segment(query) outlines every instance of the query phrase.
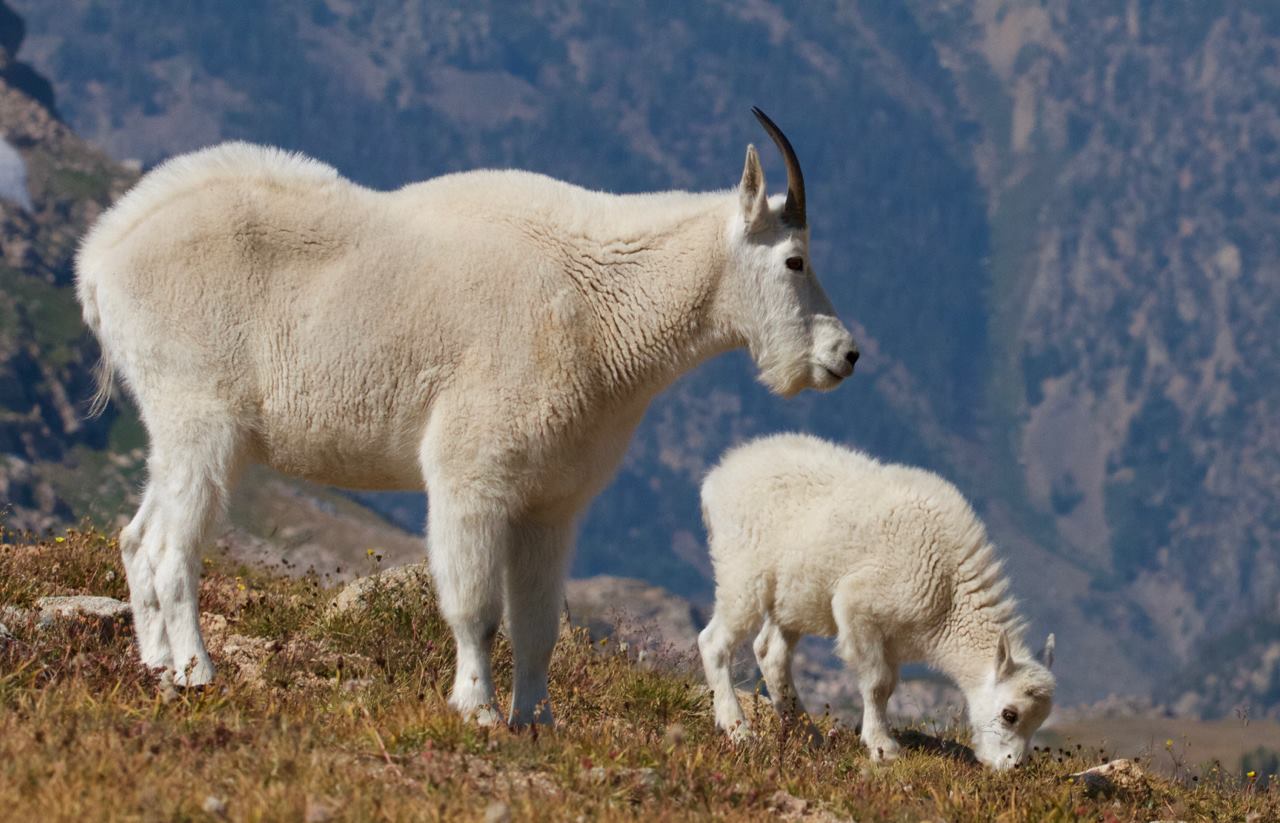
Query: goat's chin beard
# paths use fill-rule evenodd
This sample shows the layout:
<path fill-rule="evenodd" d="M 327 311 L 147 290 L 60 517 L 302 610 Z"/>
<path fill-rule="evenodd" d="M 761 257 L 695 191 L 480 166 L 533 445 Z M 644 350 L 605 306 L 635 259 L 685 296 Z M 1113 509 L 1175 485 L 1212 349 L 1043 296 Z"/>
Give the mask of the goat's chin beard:
<path fill-rule="evenodd" d="M 759 381 L 772 393 L 787 398 L 794 396 L 806 388 L 817 387 L 812 379 L 812 375 L 807 363 L 794 363 L 788 364 L 774 363 L 760 369 L 758 376 Z"/>

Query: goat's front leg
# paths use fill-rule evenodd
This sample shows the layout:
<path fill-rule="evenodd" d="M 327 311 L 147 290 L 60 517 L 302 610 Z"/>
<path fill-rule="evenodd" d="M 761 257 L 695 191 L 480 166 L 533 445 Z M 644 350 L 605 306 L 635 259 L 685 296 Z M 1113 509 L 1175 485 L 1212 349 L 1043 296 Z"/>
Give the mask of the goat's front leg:
<path fill-rule="evenodd" d="M 514 654 L 513 697 L 509 723 L 514 727 L 530 724 L 553 724 L 553 718 L 548 690 L 548 670 L 559 632 L 566 562 L 572 541 L 572 527 L 567 525 L 518 524 L 512 531 L 508 551 L 506 581 L 507 626 Z"/>
<path fill-rule="evenodd" d="M 846 664 L 857 671 L 859 688 L 864 705 L 861 737 L 874 762 L 895 760 L 899 752 L 899 745 L 892 736 L 887 720 L 887 703 L 897 683 L 898 673 L 897 665 L 890 655 L 887 642 L 872 620 L 864 619 L 838 595 L 833 604 L 838 630 L 837 651 Z"/>
<path fill-rule="evenodd" d="M 897 669 L 882 654 L 861 654 L 857 664 L 859 676 L 859 687 L 864 705 L 861 739 L 867 747 L 872 759 L 876 761 L 889 761 L 895 759 L 899 752 L 899 745 L 893 737 L 887 721 L 887 703 L 897 683 Z"/>
<path fill-rule="evenodd" d="M 750 725 L 736 696 L 732 681 L 731 666 L 733 651 L 747 634 L 748 629 L 744 629 L 741 620 L 736 619 L 737 615 L 729 615 L 718 598 L 716 612 L 708 624 L 699 635 L 698 643 L 707 681 L 713 692 L 715 723 L 735 741 L 750 739 L 752 733 Z"/>
<path fill-rule="evenodd" d="M 502 600 L 502 566 L 509 537 L 509 525 L 505 512 L 495 506 L 490 510 L 477 501 L 463 504 L 463 499 L 434 483 L 428 519 L 429 559 L 442 613 L 451 628 L 456 644 L 456 670 L 449 703 L 465 717 L 491 726 L 499 721 L 491 668 L 491 650 L 501 618 Z"/>

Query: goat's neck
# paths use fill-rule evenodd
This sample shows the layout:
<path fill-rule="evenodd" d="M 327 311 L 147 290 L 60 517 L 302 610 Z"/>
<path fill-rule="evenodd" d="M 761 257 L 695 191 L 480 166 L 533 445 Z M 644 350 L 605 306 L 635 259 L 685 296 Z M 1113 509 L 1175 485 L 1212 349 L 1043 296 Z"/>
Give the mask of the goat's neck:
<path fill-rule="evenodd" d="M 726 218 L 724 206 L 713 199 L 703 211 L 672 225 L 669 218 L 638 229 L 629 237 L 598 242 L 588 253 L 587 266 L 572 275 L 593 280 L 582 284 L 582 292 L 596 309 L 600 344 L 612 386 L 619 396 L 647 400 L 697 364 L 736 345 L 736 339 L 716 317 L 715 300 L 727 259 L 724 248 Z"/>
<path fill-rule="evenodd" d="M 928 663 L 951 678 L 966 696 L 979 689 L 985 688 L 991 676 L 1001 633 L 1007 627 L 987 610 L 977 609 L 963 615 L 953 615 L 936 639 L 933 652 Z M 1014 646 L 1020 650 L 1021 644 L 1014 638 Z"/>

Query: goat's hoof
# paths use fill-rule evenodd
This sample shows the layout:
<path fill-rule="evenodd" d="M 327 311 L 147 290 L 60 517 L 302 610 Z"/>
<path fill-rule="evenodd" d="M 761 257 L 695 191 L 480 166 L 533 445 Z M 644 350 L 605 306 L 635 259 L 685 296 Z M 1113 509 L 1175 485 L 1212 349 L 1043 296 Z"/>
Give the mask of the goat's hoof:
<path fill-rule="evenodd" d="M 891 739 L 884 739 L 872 741 L 863 741 L 868 748 L 871 760 L 878 763 L 888 763 L 898 758 L 900 749 L 898 744 Z"/>
<path fill-rule="evenodd" d="M 555 724 L 554 717 L 549 707 L 541 704 L 533 710 L 522 712 L 513 712 L 508 721 L 507 725 L 513 730 L 519 730 L 526 729 L 532 726 L 541 726 L 544 730 L 553 728 Z"/>
<path fill-rule="evenodd" d="M 171 671 L 171 684 L 177 688 L 195 691 L 211 684 L 215 676 L 215 670 L 213 665 L 210 661 L 193 662 L 181 671 Z"/>
<path fill-rule="evenodd" d="M 494 727 L 503 724 L 503 717 L 496 707 L 490 704 L 483 704 L 472 710 L 467 717 L 471 722 L 483 727 Z"/>
<path fill-rule="evenodd" d="M 492 699 L 486 699 L 480 694 L 453 694 L 449 701 L 449 705 L 460 714 L 464 721 L 482 726 L 496 726 L 504 723 L 504 718 Z"/>

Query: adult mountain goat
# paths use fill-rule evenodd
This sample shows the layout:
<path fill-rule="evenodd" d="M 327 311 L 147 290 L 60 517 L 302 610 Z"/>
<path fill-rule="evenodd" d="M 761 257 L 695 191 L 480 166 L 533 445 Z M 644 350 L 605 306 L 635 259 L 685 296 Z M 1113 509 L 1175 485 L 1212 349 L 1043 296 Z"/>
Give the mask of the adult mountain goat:
<path fill-rule="evenodd" d="M 1049 638 L 1043 661 L 1034 661 L 1021 641 L 1022 627 L 1008 585 L 982 524 L 954 486 L 924 469 L 882 464 L 865 455 L 806 435 L 781 435 L 755 440 L 730 452 L 703 482 L 702 503 L 716 579 L 715 613 L 698 640 L 708 680 L 714 691 L 716 724 L 736 737 L 750 732 L 733 689 L 729 667 L 733 648 L 758 627 L 754 651 L 778 711 L 804 713 L 792 680 L 790 657 L 802 634 L 836 635 L 839 655 L 857 671 L 864 707 L 861 736 L 875 760 L 893 759 L 899 750 L 886 725 L 885 711 L 902 663 L 923 660 L 951 677 L 965 693 L 976 757 L 998 770 L 1022 761 L 1031 737 L 1049 714 L 1056 682 L 1049 671 L 1054 637 Z"/>
<path fill-rule="evenodd" d="M 450 703 L 466 716 L 496 720 L 489 652 L 505 606 L 515 658 L 511 723 L 550 722 L 547 681 L 574 518 L 613 474 L 650 399 L 694 365 L 729 348 L 748 346 L 766 386 L 785 396 L 807 387 L 830 389 L 852 373 L 858 352 L 812 272 L 802 173 L 790 144 L 768 117 L 754 111 L 786 160 L 788 194 L 769 199 L 757 152 L 749 146 L 739 188 L 723 192 L 611 196 L 518 170 L 452 174 L 385 193 L 362 188 L 315 160 L 236 142 L 175 158 L 150 173 L 95 224 L 77 255 L 78 300 L 103 349 L 105 390 L 117 374 L 134 396 L 149 435 L 148 482 L 139 511 L 120 537 L 142 661 L 172 671 L 179 684 L 203 684 L 215 674 L 198 627 L 198 548 L 241 466 L 252 460 L 318 482 L 368 489 L 429 490 L 428 556 L 442 607 L 457 642 L 457 668 Z"/>

